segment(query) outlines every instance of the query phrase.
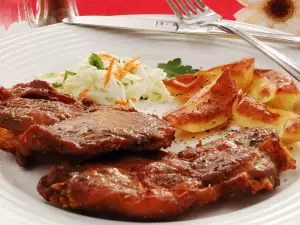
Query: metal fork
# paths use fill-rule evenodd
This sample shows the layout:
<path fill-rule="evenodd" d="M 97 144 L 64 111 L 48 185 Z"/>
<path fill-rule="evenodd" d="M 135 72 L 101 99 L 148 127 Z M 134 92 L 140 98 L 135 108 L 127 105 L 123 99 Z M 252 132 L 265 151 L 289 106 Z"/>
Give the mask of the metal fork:
<path fill-rule="evenodd" d="M 276 50 L 265 44 L 257 39 L 253 37 L 242 29 L 238 29 L 234 24 L 231 24 L 221 21 L 221 16 L 209 8 L 200 0 L 194 0 L 194 3 L 190 0 L 166 0 L 169 5 L 174 13 L 177 17 L 182 22 L 189 25 L 196 24 L 197 26 L 204 27 L 209 26 L 216 27 L 226 32 L 234 34 L 238 36 L 245 41 L 254 47 L 267 56 L 279 65 L 291 75 L 298 81 L 300 82 L 300 67 L 298 64 Z"/>

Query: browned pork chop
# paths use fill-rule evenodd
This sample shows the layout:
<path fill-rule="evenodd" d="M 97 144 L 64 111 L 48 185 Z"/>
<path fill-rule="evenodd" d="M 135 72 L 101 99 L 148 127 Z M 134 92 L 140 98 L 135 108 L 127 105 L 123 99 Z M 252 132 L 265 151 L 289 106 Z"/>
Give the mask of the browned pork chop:
<path fill-rule="evenodd" d="M 0 140 L 0 148 L 5 151 L 13 153 L 19 148 L 19 136 L 24 132 L 32 125 L 40 124 L 51 125 L 60 121 L 63 120 L 80 115 L 85 111 L 83 104 L 70 96 L 60 93 L 53 89 L 47 82 L 37 80 L 29 83 L 22 84 L 18 84 L 9 89 L 4 88 L 0 88 L 0 133 L 2 134 Z"/>
<path fill-rule="evenodd" d="M 167 122 L 153 115 L 144 114 L 131 109 L 118 108 L 110 106 L 98 106 L 96 111 L 89 112 L 78 117 L 66 120 L 55 124 L 51 126 L 37 125 L 31 126 L 20 138 L 22 147 L 20 156 L 24 156 L 24 160 L 28 156 L 40 151 L 50 152 L 57 151 L 64 155 L 88 158 L 114 151 L 124 150 L 137 151 L 157 150 L 169 147 L 174 139 L 175 129 Z"/>
<path fill-rule="evenodd" d="M 206 145 L 183 151 L 178 154 L 168 153 L 161 151 L 150 155 L 130 155 L 106 159 L 95 163 L 72 166 L 68 165 L 52 168 L 50 172 L 41 179 L 37 187 L 40 194 L 47 200 L 60 207 L 92 213 L 113 213 L 134 219 L 149 220 L 157 220 L 174 219 L 188 209 L 195 205 L 202 205 L 215 201 L 221 197 L 244 194 L 254 194 L 263 190 L 271 191 L 280 184 L 279 173 L 289 169 L 295 169 L 295 161 L 280 140 L 275 132 L 259 128 L 244 130 L 229 137 L 215 141 Z M 64 141 L 70 141 L 68 135 Z M 81 145 L 76 141 L 77 146 Z"/>
<path fill-rule="evenodd" d="M 80 115 L 84 112 L 84 108 L 82 104 L 79 103 L 75 104 L 67 104 L 63 102 L 57 101 L 53 101 L 41 99 L 17 98 L 12 98 L 4 102 L 0 107 L 0 127 L 10 130 L 19 132 L 23 132 L 27 130 L 31 125 L 42 124 L 47 125 L 51 125 L 60 121 L 73 117 Z"/>
<path fill-rule="evenodd" d="M 38 80 L 34 80 L 28 83 L 20 83 L 15 85 L 11 88 L 10 89 L 0 88 L 0 100 L 4 100 L 10 98 L 16 98 L 16 97 L 36 99 L 45 99 L 53 101 L 58 101 L 70 104 L 75 103 L 78 101 L 74 98 L 66 94 L 60 93 L 53 88 L 50 84 L 45 81 Z"/>

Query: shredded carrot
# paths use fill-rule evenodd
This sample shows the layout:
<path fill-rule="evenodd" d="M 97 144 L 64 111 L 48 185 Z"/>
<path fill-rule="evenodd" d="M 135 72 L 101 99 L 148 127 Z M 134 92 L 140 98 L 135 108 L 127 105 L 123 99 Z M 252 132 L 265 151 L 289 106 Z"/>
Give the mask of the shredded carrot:
<path fill-rule="evenodd" d="M 65 76 L 64 72 L 62 75 L 61 73 L 61 77 L 64 77 Z"/>
<path fill-rule="evenodd" d="M 128 65 L 132 64 L 140 58 L 142 57 L 140 56 L 138 56 L 134 58 L 126 63 L 125 64 L 124 66 L 126 69 Z"/>
<path fill-rule="evenodd" d="M 118 79 L 120 79 L 120 77 L 123 71 L 122 67 L 119 65 L 118 66 L 118 70 L 115 74 Z"/>
<path fill-rule="evenodd" d="M 124 70 L 120 73 L 119 78 L 121 81 L 129 71 L 130 72 L 131 72 L 135 70 L 135 68 L 136 70 L 138 66 L 142 64 L 143 63 L 139 63 L 134 65 L 130 65 L 130 67 L 126 67 L 128 68 Z"/>
<path fill-rule="evenodd" d="M 79 98 L 83 98 L 87 96 L 87 91 L 88 93 L 89 89 L 86 89 L 82 91 L 78 96 Z"/>
<path fill-rule="evenodd" d="M 114 57 L 106 53 L 102 53 L 97 56 L 108 58 L 114 58 Z"/>
<path fill-rule="evenodd" d="M 135 98 L 130 98 L 132 102 L 136 103 L 135 102 L 138 100 Z"/>
<path fill-rule="evenodd" d="M 117 105 L 128 106 L 128 102 L 126 101 L 116 101 L 115 104 Z"/>
<path fill-rule="evenodd" d="M 134 64 L 134 62 L 138 60 L 141 56 L 138 56 L 131 60 L 126 63 L 125 62 L 124 69 L 119 66 L 118 73 L 117 71 L 119 80 L 121 80 L 125 77 L 128 72 L 131 72 L 135 70 L 138 66 L 142 64 L 143 63 Z"/>
<path fill-rule="evenodd" d="M 138 69 L 136 68 L 142 64 L 143 63 L 140 63 L 133 65 L 127 70 L 130 72 L 134 71 L 136 69 Z"/>
<path fill-rule="evenodd" d="M 113 66 L 115 61 L 115 58 L 113 58 L 110 63 L 108 68 L 107 73 L 105 78 L 104 87 L 105 88 L 109 82 L 111 78 Z"/>
<path fill-rule="evenodd" d="M 121 80 L 122 80 L 128 72 L 127 70 L 124 70 L 120 73 L 119 78 Z"/>

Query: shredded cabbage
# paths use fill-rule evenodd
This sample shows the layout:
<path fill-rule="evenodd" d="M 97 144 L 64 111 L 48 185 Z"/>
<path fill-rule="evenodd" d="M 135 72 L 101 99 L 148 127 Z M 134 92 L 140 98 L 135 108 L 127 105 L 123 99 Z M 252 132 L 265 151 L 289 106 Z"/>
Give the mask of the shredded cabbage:
<path fill-rule="evenodd" d="M 99 104 L 104 104 L 108 105 L 115 104 L 119 102 L 125 102 L 129 105 L 133 106 L 141 100 L 146 100 L 154 102 L 167 102 L 171 98 L 169 93 L 162 81 L 166 77 L 166 73 L 162 69 L 156 68 L 155 69 L 151 68 L 145 64 L 130 58 L 121 58 L 104 53 L 98 53 L 99 60 L 103 62 L 104 69 L 100 69 L 92 65 L 91 56 L 84 59 L 79 62 L 76 73 L 68 71 L 63 74 L 59 74 L 51 73 L 39 76 L 38 79 L 46 81 L 52 84 L 52 86 L 63 92 L 78 97 L 82 97 L 82 92 L 88 98 Z M 106 86 L 104 85 L 107 74 L 107 70 L 111 62 L 112 58 L 116 59 L 113 65 L 110 79 Z M 93 54 L 92 58 L 95 62 L 95 54 Z"/>

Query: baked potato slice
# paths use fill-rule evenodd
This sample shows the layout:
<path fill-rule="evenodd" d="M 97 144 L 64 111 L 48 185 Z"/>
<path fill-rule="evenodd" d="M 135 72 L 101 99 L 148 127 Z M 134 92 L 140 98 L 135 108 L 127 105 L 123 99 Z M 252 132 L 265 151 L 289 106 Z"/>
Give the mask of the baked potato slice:
<path fill-rule="evenodd" d="M 273 82 L 260 74 L 257 70 L 254 70 L 253 80 L 252 81 L 247 91 L 248 95 L 252 97 L 260 103 L 266 103 L 272 101 L 275 96 L 277 92 L 277 85 Z"/>
<path fill-rule="evenodd" d="M 286 122 L 283 129 L 282 138 L 283 139 L 285 143 L 290 144 L 300 141 L 300 117 L 292 119 L 291 119 Z"/>
<path fill-rule="evenodd" d="M 246 58 L 239 61 L 234 62 L 230 64 L 227 65 L 230 66 L 232 70 L 232 79 L 236 82 L 236 86 L 238 90 L 241 89 L 245 90 L 250 84 L 252 82 L 255 65 L 255 59 L 253 58 Z"/>
<path fill-rule="evenodd" d="M 164 83 L 166 87 L 171 94 L 171 95 L 187 101 L 189 99 L 193 96 L 200 90 L 204 87 L 210 84 L 218 78 L 223 73 L 224 69 L 225 68 L 217 68 L 209 70 L 197 72 L 196 74 L 186 74 L 182 75 L 169 79 L 167 79 L 163 80 Z"/>
<path fill-rule="evenodd" d="M 190 132 L 195 133 L 200 132 L 214 128 L 219 126 L 227 122 L 231 117 L 231 113 L 232 105 L 237 94 L 237 91 L 235 83 L 232 79 L 231 75 L 231 71 L 230 67 L 227 67 L 219 78 L 208 86 L 206 86 L 179 108 L 164 115 L 164 119 L 170 122 L 177 128 Z"/>
<path fill-rule="evenodd" d="M 285 110 L 279 109 L 275 109 L 259 103 L 258 101 L 242 92 L 239 93 L 233 105 L 232 110 L 233 117 L 238 124 L 244 127 L 262 127 L 272 129 L 274 129 L 285 143 L 292 143 L 300 141 L 300 123 L 299 116 L 296 114 Z"/>
<path fill-rule="evenodd" d="M 211 71 L 223 70 L 228 67 L 230 67 L 231 71 L 232 79 L 235 81 L 237 90 L 238 89 L 246 89 L 251 83 L 252 82 L 255 65 L 255 59 L 253 58 L 245 58 L 239 61 L 238 61 L 212 68 Z M 196 74 L 201 73 L 201 71 L 196 73 Z"/>
<path fill-rule="evenodd" d="M 255 76 L 259 76 L 262 78 L 266 79 L 276 87 L 276 92 L 274 96 L 267 101 L 270 106 L 274 108 L 282 109 L 290 111 L 294 111 L 296 109 L 297 105 L 300 101 L 300 92 L 299 90 L 291 78 L 287 75 L 274 70 L 264 69 L 256 69 L 255 72 Z M 256 97 L 253 94 L 251 96 Z"/>
<path fill-rule="evenodd" d="M 230 67 L 232 74 L 232 78 L 236 83 L 237 89 L 244 89 L 248 87 L 251 82 L 253 77 L 254 65 L 255 61 L 254 58 L 245 58 L 240 61 L 234 62 L 229 64 L 223 65 L 204 71 L 200 71 L 194 74 L 187 74 L 168 79 L 163 80 L 164 84 L 171 94 L 171 95 L 179 98 L 183 100 L 188 100 L 204 87 L 210 84 L 220 77 L 224 70 Z"/>

